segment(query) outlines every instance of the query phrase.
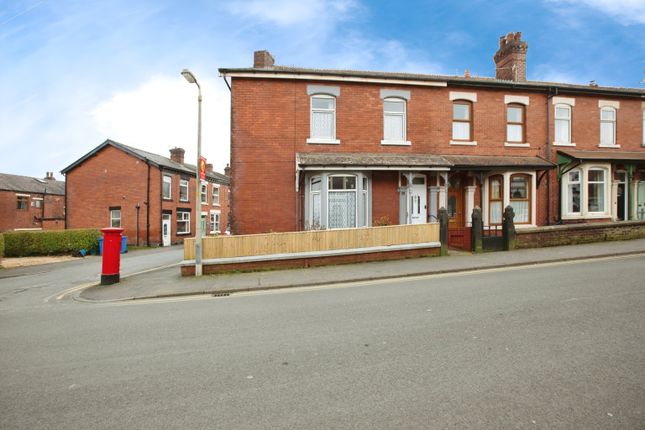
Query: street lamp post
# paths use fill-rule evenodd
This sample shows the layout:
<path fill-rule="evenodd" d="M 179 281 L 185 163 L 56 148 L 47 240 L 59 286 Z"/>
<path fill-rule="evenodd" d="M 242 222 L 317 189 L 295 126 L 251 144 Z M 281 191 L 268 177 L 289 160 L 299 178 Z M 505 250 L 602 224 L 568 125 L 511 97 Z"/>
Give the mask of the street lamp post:
<path fill-rule="evenodd" d="M 184 69 L 181 73 L 188 82 L 192 84 L 196 84 L 198 88 L 198 126 L 197 149 L 197 157 L 195 177 L 196 181 L 195 192 L 195 208 L 196 212 L 195 217 L 195 230 L 196 234 L 195 239 L 195 276 L 202 276 L 202 247 L 201 202 L 201 182 L 199 169 L 201 156 L 201 107 L 202 101 L 201 88 L 194 75 L 188 69 Z"/>

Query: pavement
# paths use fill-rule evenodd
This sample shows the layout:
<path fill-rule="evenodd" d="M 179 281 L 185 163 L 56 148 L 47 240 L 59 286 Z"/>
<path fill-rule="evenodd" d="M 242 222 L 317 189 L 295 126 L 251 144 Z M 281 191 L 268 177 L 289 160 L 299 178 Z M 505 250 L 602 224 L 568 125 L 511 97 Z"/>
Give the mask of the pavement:
<path fill-rule="evenodd" d="M 645 253 L 645 239 L 624 241 L 606 242 L 576 245 L 473 254 L 459 251 L 450 251 L 448 256 L 417 258 L 401 260 L 340 265 L 297 269 L 206 275 L 199 277 L 181 277 L 179 263 L 161 268 L 122 276 L 120 283 L 108 286 L 93 285 L 76 289 L 73 296 L 74 300 L 90 302 L 108 302 L 204 294 L 223 295 L 247 291 L 334 284 L 426 275 L 462 272 L 506 267 L 531 265 Z"/>

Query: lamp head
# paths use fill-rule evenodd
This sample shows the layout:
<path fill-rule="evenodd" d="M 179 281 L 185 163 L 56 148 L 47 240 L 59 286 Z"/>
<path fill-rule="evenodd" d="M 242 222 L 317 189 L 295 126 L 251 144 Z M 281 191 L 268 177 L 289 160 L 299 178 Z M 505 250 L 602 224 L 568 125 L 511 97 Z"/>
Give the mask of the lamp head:
<path fill-rule="evenodd" d="M 192 84 L 195 83 L 196 83 L 196 79 L 190 70 L 186 69 L 183 69 L 181 73 L 188 82 Z"/>

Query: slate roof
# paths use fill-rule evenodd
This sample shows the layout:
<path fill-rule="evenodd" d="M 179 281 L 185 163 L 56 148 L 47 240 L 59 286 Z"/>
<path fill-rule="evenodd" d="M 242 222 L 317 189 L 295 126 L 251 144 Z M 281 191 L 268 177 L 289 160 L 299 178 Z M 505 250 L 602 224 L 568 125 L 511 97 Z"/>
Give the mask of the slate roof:
<path fill-rule="evenodd" d="M 298 166 L 305 167 L 331 168 L 336 167 L 380 167 L 385 168 L 420 167 L 427 167 L 466 168 L 470 170 L 486 170 L 506 168 L 524 168 L 547 169 L 555 167 L 554 164 L 542 158 L 534 156 L 487 156 L 453 155 L 409 154 L 375 153 L 329 153 L 297 153 L 296 160 Z"/>
<path fill-rule="evenodd" d="M 180 173 L 195 175 L 196 171 L 196 166 L 192 164 L 186 163 L 181 164 L 174 161 L 169 158 L 133 147 L 108 139 L 88 153 L 73 163 L 62 170 L 61 173 L 65 174 L 79 165 L 88 158 L 94 155 L 107 146 L 112 146 L 144 161 L 149 161 L 151 164 L 161 168 L 174 171 Z M 216 172 L 207 172 L 207 179 L 210 179 L 217 183 L 228 185 L 230 184 L 230 178 L 223 174 Z"/>
<path fill-rule="evenodd" d="M 524 89 L 545 90 L 550 88 L 562 90 L 569 93 L 576 92 L 591 94 L 607 94 L 629 96 L 645 99 L 645 89 L 620 87 L 598 86 L 553 82 L 533 81 L 513 81 L 487 77 L 469 77 L 450 75 L 443 75 L 408 73 L 372 71 L 319 69 L 278 66 L 267 68 L 220 68 L 219 71 L 222 75 L 238 73 L 251 74 L 269 74 L 310 75 L 317 75 L 328 79 L 333 77 L 340 78 L 369 78 L 373 79 L 422 81 L 453 84 L 462 86 L 489 87 L 512 87 L 518 89 Z"/>
<path fill-rule="evenodd" d="M 645 161 L 645 152 L 607 151 L 572 150 L 558 150 L 559 153 L 573 159 L 584 160 L 601 160 L 608 161 L 606 160 L 619 161 Z"/>
<path fill-rule="evenodd" d="M 47 180 L 38 178 L 10 174 L 0 173 L 0 190 L 26 193 L 41 194 L 65 195 L 65 182 L 56 180 Z"/>

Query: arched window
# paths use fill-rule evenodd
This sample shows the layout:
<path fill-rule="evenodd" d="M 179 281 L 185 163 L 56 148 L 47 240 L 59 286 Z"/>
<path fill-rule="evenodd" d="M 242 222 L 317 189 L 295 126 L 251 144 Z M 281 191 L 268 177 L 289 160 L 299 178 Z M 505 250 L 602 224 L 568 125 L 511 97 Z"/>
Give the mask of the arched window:
<path fill-rule="evenodd" d="M 525 106 L 517 103 L 507 104 L 507 142 L 514 143 L 522 143 L 526 142 Z"/>
<path fill-rule="evenodd" d="M 568 172 L 567 197 L 567 202 L 566 209 L 568 214 L 580 214 L 581 208 L 581 171 L 578 169 Z"/>
<path fill-rule="evenodd" d="M 402 98 L 385 98 L 383 102 L 384 122 L 384 142 L 406 142 L 406 101 Z"/>
<path fill-rule="evenodd" d="M 616 109 L 609 107 L 604 107 L 601 109 L 600 128 L 600 146 L 616 146 Z"/>
<path fill-rule="evenodd" d="M 517 224 L 522 224 L 531 223 L 531 197 L 530 193 L 531 187 L 531 176 L 524 174 L 513 174 L 510 178 L 510 186 L 509 205 L 513 208 L 515 215 L 514 222 Z"/>
<path fill-rule="evenodd" d="M 498 225 L 502 223 L 503 201 L 503 186 L 504 180 L 502 175 L 494 175 L 489 178 L 489 225 Z"/>
<path fill-rule="evenodd" d="M 454 100 L 453 105 L 452 139 L 458 141 L 473 141 L 472 112 L 472 104 L 470 101 L 460 100 Z"/>
<path fill-rule="evenodd" d="M 336 98 L 333 96 L 325 94 L 315 94 L 311 96 L 311 116 L 310 123 L 311 127 L 310 131 L 312 139 L 333 140 L 336 138 Z"/>
<path fill-rule="evenodd" d="M 555 144 L 571 144 L 571 106 L 564 104 L 559 104 L 555 106 Z"/>

